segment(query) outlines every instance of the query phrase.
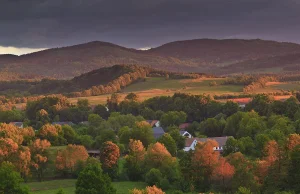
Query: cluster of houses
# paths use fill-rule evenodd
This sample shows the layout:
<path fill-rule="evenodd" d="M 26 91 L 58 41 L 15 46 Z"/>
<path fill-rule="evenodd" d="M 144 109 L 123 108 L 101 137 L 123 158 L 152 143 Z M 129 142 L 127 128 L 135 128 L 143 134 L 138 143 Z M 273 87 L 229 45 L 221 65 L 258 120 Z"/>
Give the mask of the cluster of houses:
<path fill-rule="evenodd" d="M 191 123 L 184 123 L 180 125 L 179 126 L 180 130 L 180 134 L 186 138 L 185 142 L 185 146 L 183 150 L 187 152 L 190 151 L 195 150 L 195 148 L 198 142 L 205 142 L 208 140 L 214 140 L 220 145 L 217 147 L 213 147 L 214 151 L 223 152 L 223 150 L 228 138 L 230 138 L 228 136 L 220 137 L 199 138 L 195 138 L 187 131 L 186 130 L 190 124 Z M 157 120 L 147 120 L 147 121 L 151 126 L 152 127 L 154 136 L 156 139 L 164 135 L 165 133 L 164 129 L 160 126 L 160 122 Z"/>
<path fill-rule="evenodd" d="M 215 141 L 218 142 L 219 146 L 214 148 L 214 151 L 217 151 L 222 152 L 227 140 L 229 137 L 228 136 L 222 137 L 218 137 L 200 138 L 194 137 L 186 130 L 190 124 L 191 123 L 184 123 L 180 125 L 179 126 L 180 130 L 180 134 L 186 138 L 185 142 L 185 146 L 183 150 L 187 152 L 190 151 L 195 150 L 195 148 L 198 142 L 205 142 L 210 139 Z M 147 121 L 152 128 L 154 137 L 157 139 L 164 135 L 165 133 L 164 129 L 162 128 L 159 120 L 147 120 Z M 70 125 L 68 126 L 76 125 L 73 122 L 54 122 L 51 124 L 64 125 Z M 9 124 L 13 124 L 19 128 L 23 128 L 23 122 L 12 122 Z M 80 123 L 83 124 L 88 124 L 88 121 L 87 121 Z M 97 154 L 98 152 L 96 153 L 90 153 L 93 154 Z"/>

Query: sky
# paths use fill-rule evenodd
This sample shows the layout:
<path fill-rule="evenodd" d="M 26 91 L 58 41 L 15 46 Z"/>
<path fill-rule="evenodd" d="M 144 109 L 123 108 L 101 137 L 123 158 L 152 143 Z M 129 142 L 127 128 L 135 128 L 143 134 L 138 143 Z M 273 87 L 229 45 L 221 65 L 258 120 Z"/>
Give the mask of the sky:
<path fill-rule="evenodd" d="M 252 39 L 256 38 L 281 41 L 300 43 L 300 0 L 0 0 L 0 53 L 23 54 L 49 48 L 54 48 L 88 42 L 94 40 L 109 42 L 132 48 L 146 48 L 155 47 L 171 41 L 204 38 L 213 38 L 224 39 L 231 38 Z"/>

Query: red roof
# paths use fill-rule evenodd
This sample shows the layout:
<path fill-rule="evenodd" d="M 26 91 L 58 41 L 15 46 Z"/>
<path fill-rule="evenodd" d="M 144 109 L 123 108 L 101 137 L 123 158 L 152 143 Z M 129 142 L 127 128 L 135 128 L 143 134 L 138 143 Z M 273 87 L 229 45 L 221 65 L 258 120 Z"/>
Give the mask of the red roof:
<path fill-rule="evenodd" d="M 185 129 L 192 123 L 182 123 L 184 124 L 180 124 L 179 127 L 181 129 Z"/>

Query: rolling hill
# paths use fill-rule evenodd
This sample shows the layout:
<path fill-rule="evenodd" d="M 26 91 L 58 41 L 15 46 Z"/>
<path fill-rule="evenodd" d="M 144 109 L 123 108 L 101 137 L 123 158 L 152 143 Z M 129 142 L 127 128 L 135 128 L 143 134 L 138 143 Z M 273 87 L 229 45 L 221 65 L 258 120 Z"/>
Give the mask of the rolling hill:
<path fill-rule="evenodd" d="M 224 40 L 208 39 L 191 40 L 171 42 L 150 50 L 144 51 L 122 47 L 111 43 L 96 41 L 83 44 L 66 47 L 50 49 L 38 52 L 20 56 L 8 55 L 0 55 L 0 72 L 26 75 L 26 74 L 63 79 L 67 79 L 102 67 L 112 66 L 116 64 L 141 64 L 149 67 L 158 68 L 170 71 L 193 72 L 199 72 L 219 74 L 227 74 L 244 72 L 245 70 L 250 71 L 260 68 L 271 69 L 278 66 L 283 71 L 289 71 L 291 65 L 296 65 L 300 64 L 293 58 L 300 55 L 300 45 L 292 43 L 285 43 L 272 41 L 258 40 L 250 40 L 228 39 Z"/>

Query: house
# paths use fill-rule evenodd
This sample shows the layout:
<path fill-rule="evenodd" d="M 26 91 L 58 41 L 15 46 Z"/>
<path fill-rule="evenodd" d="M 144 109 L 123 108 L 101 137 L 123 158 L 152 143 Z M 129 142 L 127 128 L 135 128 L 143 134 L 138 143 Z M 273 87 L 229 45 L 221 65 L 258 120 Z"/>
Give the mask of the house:
<path fill-rule="evenodd" d="M 179 125 L 179 129 L 182 130 L 184 130 L 188 128 L 191 124 L 192 123 L 183 123 Z"/>
<path fill-rule="evenodd" d="M 183 150 L 187 152 L 193 150 L 195 150 L 196 144 L 197 146 L 197 142 L 196 138 L 187 138 L 185 142 L 185 146 Z"/>
<path fill-rule="evenodd" d="M 155 138 L 156 139 L 157 139 L 165 134 L 165 132 L 162 127 L 154 127 L 152 128 L 153 130 L 153 134 Z"/>
<path fill-rule="evenodd" d="M 94 157 L 95 158 L 100 157 L 100 151 L 98 150 L 87 150 L 87 152 L 90 157 Z"/>
<path fill-rule="evenodd" d="M 223 150 L 227 141 L 230 136 L 226 136 L 222 137 L 217 137 L 201 138 L 190 138 L 186 139 L 184 151 L 196 150 L 195 149 L 195 148 L 198 142 L 203 142 L 203 143 L 210 139 L 211 140 L 215 140 L 219 145 L 218 147 L 214 147 L 213 150 L 216 151 L 223 152 Z"/>
<path fill-rule="evenodd" d="M 189 132 L 184 130 L 180 130 L 179 132 L 181 133 L 179 134 L 187 138 L 192 138 L 192 136 Z"/>
<path fill-rule="evenodd" d="M 53 122 L 52 125 L 62 125 L 60 126 L 66 125 L 70 125 L 68 126 L 76 125 L 74 123 L 70 121 L 65 121 L 67 122 Z"/>
<path fill-rule="evenodd" d="M 158 120 L 148 120 L 145 122 L 149 123 L 151 127 L 160 127 L 160 121 Z"/>
<path fill-rule="evenodd" d="M 23 128 L 24 127 L 23 122 L 10 122 L 9 124 L 15 125 L 15 126 L 19 128 Z"/>

